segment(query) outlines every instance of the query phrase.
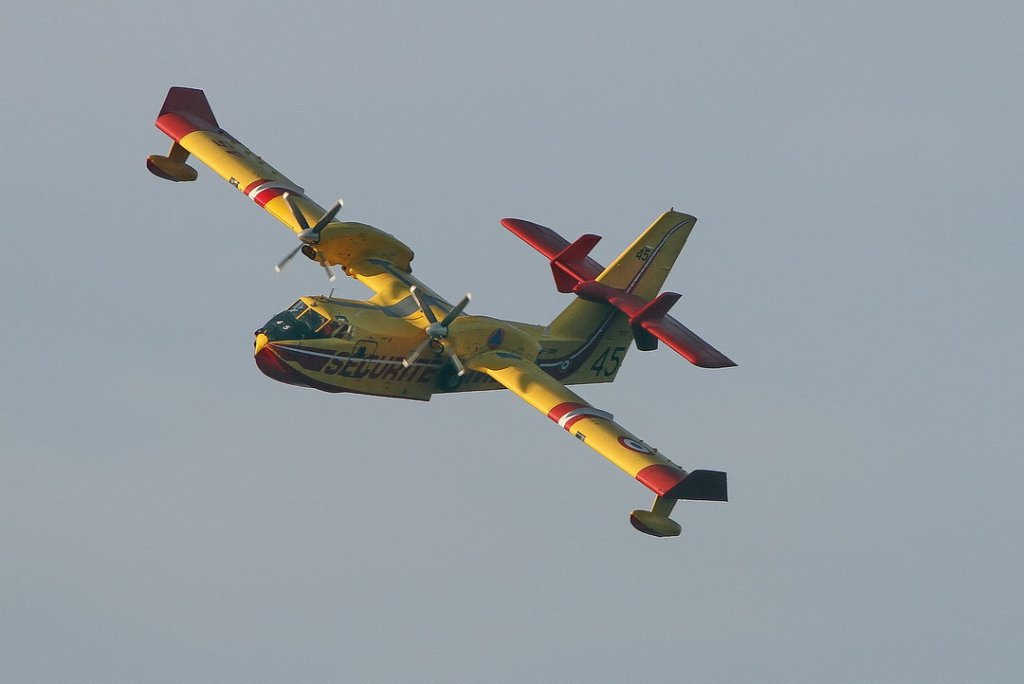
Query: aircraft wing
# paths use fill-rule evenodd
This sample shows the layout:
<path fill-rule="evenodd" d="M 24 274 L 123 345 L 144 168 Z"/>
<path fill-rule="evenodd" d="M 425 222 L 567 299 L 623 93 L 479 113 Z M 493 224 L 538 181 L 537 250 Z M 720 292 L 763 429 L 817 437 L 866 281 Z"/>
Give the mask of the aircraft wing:
<path fill-rule="evenodd" d="M 465 364 L 473 370 L 485 373 L 523 399 L 554 422 L 655 493 L 656 499 L 652 511 L 632 511 L 631 522 L 638 530 L 656 536 L 674 536 L 679 534 L 679 525 L 667 517 L 678 499 L 727 501 L 726 476 L 724 472 L 700 470 L 687 472 L 614 421 L 612 415 L 593 406 L 530 361 L 518 355 L 503 351 L 490 351 L 473 358 Z"/>
<path fill-rule="evenodd" d="M 151 155 L 147 160 L 147 168 L 158 177 L 173 181 L 194 181 L 198 172 L 186 163 L 191 154 L 300 236 L 302 253 L 325 266 L 338 265 L 382 296 L 387 304 L 394 303 L 397 293 L 408 291 L 404 275 L 410 272 L 411 250 L 391 235 L 365 224 L 337 221 L 317 203 L 304 194 L 304 190 L 220 127 L 203 90 L 172 86 L 156 119 L 156 126 L 173 140 L 168 155 Z M 314 226 L 315 235 L 309 236 L 309 226 Z"/>
<path fill-rule="evenodd" d="M 182 181 L 194 180 L 197 175 L 185 162 L 189 154 L 194 156 L 296 233 L 302 230 L 286 202 L 278 199 L 288 191 L 296 202 L 313 222 L 325 213 L 324 209 L 303 194 L 304 190 L 286 177 L 220 127 L 202 90 L 172 86 L 156 120 L 156 126 L 175 142 L 169 156 L 152 155 L 147 160 L 147 168 L 156 175 L 169 180 Z"/>

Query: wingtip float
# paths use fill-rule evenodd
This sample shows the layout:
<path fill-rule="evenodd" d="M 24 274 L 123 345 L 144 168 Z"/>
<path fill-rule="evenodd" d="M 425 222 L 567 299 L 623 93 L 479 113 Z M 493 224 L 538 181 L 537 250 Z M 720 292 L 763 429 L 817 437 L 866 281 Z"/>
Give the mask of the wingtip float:
<path fill-rule="evenodd" d="M 305 195 L 303 190 L 220 127 L 202 89 L 172 87 L 158 115 L 155 125 L 173 140 L 168 155 L 150 155 L 146 167 L 158 177 L 177 182 L 195 181 L 199 173 L 187 163 L 192 155 L 292 230 L 301 243 L 277 265 L 278 271 L 299 253 L 318 263 L 333 280 L 335 266 L 376 293 L 370 302 L 306 295 L 256 330 L 254 353 L 258 369 L 277 381 L 321 390 L 423 400 L 439 394 L 508 389 L 652 491 L 656 497 L 651 510 L 633 510 L 629 520 L 637 530 L 656 537 L 679 536 L 681 526 L 669 517 L 678 500 L 727 501 L 725 472 L 683 469 L 570 390 L 566 385 L 613 382 L 632 343 L 642 350 L 653 350 L 662 342 L 695 365 L 710 368 L 733 367 L 734 363 L 667 313 L 680 295 L 659 291 L 697 219 L 670 209 L 658 218 L 606 268 L 588 255 L 601 237 L 588 233 L 571 243 L 553 230 L 522 219 L 505 218 L 500 223 L 548 258 L 557 289 L 576 296 L 547 326 L 466 314 L 469 294 L 454 306 L 411 274 L 412 250 L 392 235 L 365 224 L 338 220 L 341 200 L 326 210 Z"/>

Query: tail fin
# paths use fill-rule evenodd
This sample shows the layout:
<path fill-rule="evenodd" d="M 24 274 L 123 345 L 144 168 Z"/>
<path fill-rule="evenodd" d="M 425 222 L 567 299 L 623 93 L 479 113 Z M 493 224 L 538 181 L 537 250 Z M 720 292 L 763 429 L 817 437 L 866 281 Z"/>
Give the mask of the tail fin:
<path fill-rule="evenodd" d="M 655 299 L 690 234 L 697 219 L 692 216 L 671 210 L 662 215 L 650 226 L 607 268 L 596 278 L 597 282 L 635 295 L 645 300 Z"/>
<path fill-rule="evenodd" d="M 197 170 L 186 163 L 190 153 L 180 144 L 181 138 L 191 132 L 198 130 L 215 131 L 219 128 L 207 98 L 202 90 L 182 87 L 170 87 L 155 124 L 173 139 L 169 155 L 150 155 L 147 160 L 147 167 L 154 175 L 172 181 L 193 181 L 197 179 Z"/>
<path fill-rule="evenodd" d="M 606 268 L 595 277 L 596 282 L 631 293 L 645 300 L 652 300 L 657 296 L 696 222 L 695 217 L 670 210 L 662 215 L 652 224 Z M 555 318 L 550 327 L 553 335 L 574 331 L 578 335 L 581 328 L 585 330 L 596 328 L 609 309 L 607 304 L 577 298 Z M 587 256 L 586 261 L 595 263 Z"/>
<path fill-rule="evenodd" d="M 578 297 L 556 317 L 547 330 L 553 340 L 578 340 L 581 336 L 587 341 L 573 356 L 574 362 L 552 374 L 576 382 L 604 382 L 613 379 L 621 358 L 633 339 L 643 352 L 656 349 L 660 340 L 695 365 L 708 368 L 721 368 L 737 365 L 667 313 L 680 296 L 670 292 L 658 293 L 696 223 L 695 217 L 670 210 L 662 215 L 637 238 L 609 267 L 605 268 L 587 255 L 600 237 L 588 233 L 571 243 L 550 229 L 521 219 L 503 218 L 502 224 L 548 258 L 558 291 L 575 293 Z M 591 355 L 598 359 L 590 368 L 596 374 L 586 379 L 577 372 Z M 610 360 L 611 371 L 602 359 Z"/>

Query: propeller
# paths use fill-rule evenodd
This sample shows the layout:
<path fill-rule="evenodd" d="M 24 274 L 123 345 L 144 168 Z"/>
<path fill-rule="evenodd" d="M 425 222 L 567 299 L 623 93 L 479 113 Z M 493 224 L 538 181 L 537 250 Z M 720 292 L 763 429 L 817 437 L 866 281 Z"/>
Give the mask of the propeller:
<path fill-rule="evenodd" d="M 426 318 L 429 324 L 425 329 L 426 339 L 415 348 L 402 362 L 404 367 L 409 368 L 429 345 L 439 344 L 448 355 L 459 376 L 466 374 L 466 368 L 452 348 L 448 338 L 448 327 L 462 312 L 469 303 L 471 298 L 469 293 L 453 308 L 449 312 L 442 320 L 438 321 L 434 315 L 432 309 L 424 303 L 419 294 L 415 285 L 410 287 L 410 294 Z"/>
<path fill-rule="evenodd" d="M 286 265 L 301 251 L 315 259 L 317 254 L 316 246 L 319 242 L 321 232 L 336 216 L 343 206 L 343 200 L 339 199 L 311 228 L 304 215 L 295 203 L 290 194 L 286 191 L 283 196 L 290 208 L 294 219 L 301 229 L 297 236 L 301 244 L 287 254 L 275 267 L 276 272 L 281 272 Z M 330 281 L 334 281 L 336 276 L 329 266 L 323 260 L 318 260 L 325 271 Z M 308 252 L 304 249 L 308 247 Z"/>

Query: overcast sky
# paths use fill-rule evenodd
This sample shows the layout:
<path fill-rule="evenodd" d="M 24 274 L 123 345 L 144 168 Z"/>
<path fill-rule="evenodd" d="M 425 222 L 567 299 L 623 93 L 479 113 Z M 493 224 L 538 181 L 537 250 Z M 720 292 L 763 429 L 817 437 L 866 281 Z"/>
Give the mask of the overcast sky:
<path fill-rule="evenodd" d="M 0 265 L 3 329 L 0 408 L 0 681 L 388 681 L 1017 682 L 1022 668 L 1024 457 L 1021 180 L 1024 176 L 1024 12 L 1018 2 L 608 4 L 446 3 L 334 4 L 274 16 L 241 6 L 143 21 L 112 10 L 53 20 L 6 17 L 0 27 L 0 201 L 5 219 Z M 294 236 L 202 165 L 198 183 L 166 183 L 145 172 L 144 158 L 170 145 L 152 123 L 171 84 L 204 88 L 221 125 L 326 205 L 343 196 L 343 216 L 392 231 L 415 250 L 414 272 L 450 300 L 472 291 L 471 312 L 546 324 L 565 304 L 542 257 L 499 226 L 504 215 L 538 221 L 572 239 L 587 231 L 605 236 L 594 256 L 606 262 L 670 206 L 700 219 L 665 288 L 684 294 L 673 314 L 740 364 L 717 372 L 692 367 L 668 350 L 630 353 L 615 384 L 582 388 L 583 395 L 684 467 L 728 470 L 730 503 L 677 505 L 682 537 L 654 540 L 631 529 L 628 512 L 651 504 L 649 492 L 507 392 L 443 397 L 424 403 L 322 393 L 271 382 L 252 363 L 252 331 L 299 296 L 331 289 L 320 269 L 302 259 L 276 275 L 272 266 L 294 246 Z M 344 278 L 335 295 L 362 299 L 370 292 Z"/>

